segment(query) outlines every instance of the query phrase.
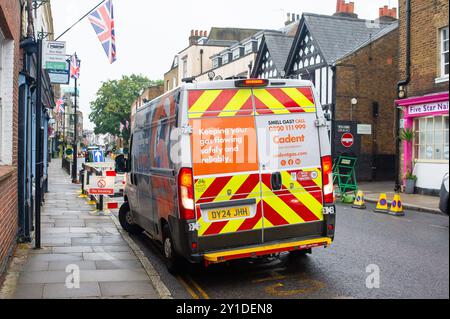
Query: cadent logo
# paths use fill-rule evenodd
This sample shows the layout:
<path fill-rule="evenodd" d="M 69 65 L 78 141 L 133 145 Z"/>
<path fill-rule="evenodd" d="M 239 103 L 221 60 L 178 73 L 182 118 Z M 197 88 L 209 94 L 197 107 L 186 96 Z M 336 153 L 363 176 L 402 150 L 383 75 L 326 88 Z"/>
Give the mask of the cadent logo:
<path fill-rule="evenodd" d="M 287 144 L 300 143 L 304 142 L 305 138 L 304 135 L 294 136 L 290 134 L 286 135 L 288 136 L 279 137 L 281 136 L 276 136 L 273 138 L 273 142 L 276 144 Z"/>

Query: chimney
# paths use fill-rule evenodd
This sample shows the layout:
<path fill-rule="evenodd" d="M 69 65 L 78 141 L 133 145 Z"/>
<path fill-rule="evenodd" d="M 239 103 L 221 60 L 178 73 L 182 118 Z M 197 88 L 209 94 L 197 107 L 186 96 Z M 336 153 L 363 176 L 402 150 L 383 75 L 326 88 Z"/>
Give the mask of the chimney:
<path fill-rule="evenodd" d="M 391 22 L 397 20 L 397 8 L 395 7 L 389 9 L 387 5 L 379 9 L 379 19 L 380 21 Z"/>
<path fill-rule="evenodd" d="M 355 5 L 354 7 L 354 2 L 352 2 L 346 3 L 346 0 L 337 0 L 336 9 L 334 16 L 338 16 L 354 18 L 358 18 L 357 14 L 354 13 Z"/>
<path fill-rule="evenodd" d="M 291 14 L 289 13 L 287 13 L 287 20 L 285 22 L 285 26 L 289 25 L 291 22 Z"/>
<path fill-rule="evenodd" d="M 198 30 L 191 30 L 191 34 L 189 38 L 189 45 L 191 46 L 197 44 L 198 40 L 200 39 L 199 32 Z"/>

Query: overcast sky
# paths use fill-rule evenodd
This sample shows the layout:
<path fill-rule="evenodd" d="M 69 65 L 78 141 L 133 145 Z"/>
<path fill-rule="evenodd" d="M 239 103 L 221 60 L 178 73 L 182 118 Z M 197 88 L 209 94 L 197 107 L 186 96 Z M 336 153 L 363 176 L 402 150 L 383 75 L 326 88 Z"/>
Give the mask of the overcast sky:
<path fill-rule="evenodd" d="M 205 0 L 180 0 L 176 1 L 152 0 L 113 0 L 115 20 L 117 59 L 111 66 L 87 17 L 59 40 L 67 42 L 67 55 L 76 52 L 81 61 L 81 75 L 79 81 L 80 105 L 84 115 L 84 128 L 94 128 L 88 119 L 90 101 L 94 100 L 102 81 L 119 78 L 125 74 L 140 73 L 152 79 L 162 79 L 164 74 L 170 67 L 174 55 L 187 46 L 190 30 L 195 29 L 209 31 L 211 27 L 235 27 L 265 29 L 278 29 L 283 27 L 288 12 L 299 14 L 306 12 L 325 14 L 334 14 L 337 0 L 258 0 L 229 0 L 225 1 Z M 101 1 L 99 0 L 51 0 L 55 33 L 59 35 L 88 11 Z M 398 0 L 354 0 L 356 13 L 363 19 L 376 19 L 378 15 L 378 8 L 386 5 L 398 7 Z"/>

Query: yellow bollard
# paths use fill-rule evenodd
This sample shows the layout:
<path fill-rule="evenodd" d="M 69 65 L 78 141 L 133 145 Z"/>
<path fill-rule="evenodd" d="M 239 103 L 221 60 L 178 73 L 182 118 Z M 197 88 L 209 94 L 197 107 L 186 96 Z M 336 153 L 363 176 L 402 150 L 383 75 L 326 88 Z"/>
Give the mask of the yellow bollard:
<path fill-rule="evenodd" d="M 377 212 L 386 213 L 390 212 L 389 211 L 387 200 L 387 196 L 385 193 L 381 193 L 379 199 L 377 203 L 377 205 L 374 211 Z"/>
<path fill-rule="evenodd" d="M 400 194 L 395 194 L 391 206 L 389 213 L 390 214 L 396 216 L 403 216 L 405 215 L 403 209 L 403 204 L 401 200 Z"/>
<path fill-rule="evenodd" d="M 362 191 L 358 191 L 354 202 L 352 206 L 353 208 L 362 209 L 366 209 L 365 201 L 364 197 L 364 193 Z"/>

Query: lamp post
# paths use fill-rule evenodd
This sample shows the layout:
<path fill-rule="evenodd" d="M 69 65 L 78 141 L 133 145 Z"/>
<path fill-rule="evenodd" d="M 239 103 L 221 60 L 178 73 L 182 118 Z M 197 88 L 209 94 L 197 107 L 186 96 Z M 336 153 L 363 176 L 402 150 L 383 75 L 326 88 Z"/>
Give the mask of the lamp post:
<path fill-rule="evenodd" d="M 353 121 L 353 108 L 358 102 L 359 101 L 355 98 L 352 98 L 351 101 L 350 116 L 350 121 Z"/>
<path fill-rule="evenodd" d="M 74 79 L 74 130 L 73 151 L 73 155 L 72 176 L 72 180 L 73 184 L 78 182 L 77 173 L 77 157 L 78 153 L 77 146 L 77 126 L 78 122 L 77 109 L 77 97 L 78 93 L 77 86 L 77 80 L 78 76 L 75 76 Z M 81 61 L 76 56 L 76 58 L 78 66 L 79 68 Z"/>

